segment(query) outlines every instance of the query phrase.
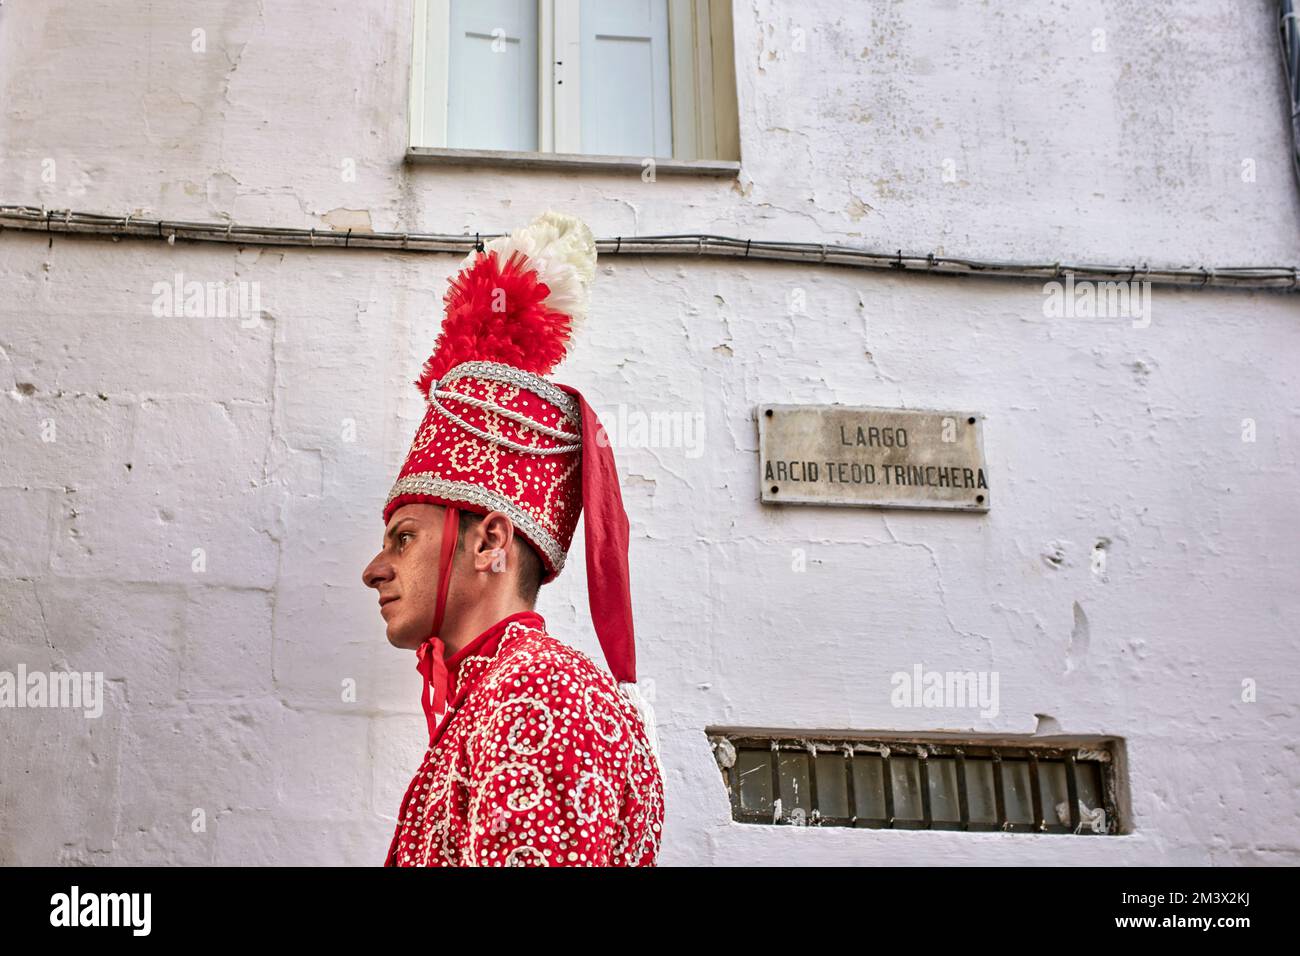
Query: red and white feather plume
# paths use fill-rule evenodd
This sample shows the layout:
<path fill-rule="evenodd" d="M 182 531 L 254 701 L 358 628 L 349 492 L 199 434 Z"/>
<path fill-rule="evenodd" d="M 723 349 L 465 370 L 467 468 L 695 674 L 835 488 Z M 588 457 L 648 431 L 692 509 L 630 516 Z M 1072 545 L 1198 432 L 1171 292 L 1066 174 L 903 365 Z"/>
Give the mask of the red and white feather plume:
<path fill-rule="evenodd" d="M 432 384 L 458 364 L 476 360 L 498 362 L 543 376 L 552 371 L 564 357 L 573 333 L 587 313 L 590 285 L 595 275 L 596 249 L 594 238 L 585 222 L 550 210 L 525 227 L 486 243 L 483 252 L 473 251 L 463 261 L 444 298 L 445 314 L 436 344 L 416 383 L 427 400 Z"/>

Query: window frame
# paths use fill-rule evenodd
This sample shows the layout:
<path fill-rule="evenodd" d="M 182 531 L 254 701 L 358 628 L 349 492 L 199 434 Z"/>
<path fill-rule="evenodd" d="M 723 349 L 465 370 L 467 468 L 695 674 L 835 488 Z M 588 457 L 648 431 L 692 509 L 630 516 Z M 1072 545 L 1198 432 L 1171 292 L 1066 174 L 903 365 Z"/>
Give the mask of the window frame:
<path fill-rule="evenodd" d="M 674 157 L 637 157 L 577 152 L 581 139 L 581 89 L 578 8 L 571 0 L 538 0 L 538 151 L 506 151 L 447 146 L 450 0 L 413 0 L 413 40 L 409 92 L 409 137 L 407 155 L 408 161 L 449 163 L 466 162 L 519 166 L 542 164 L 562 168 L 599 168 L 642 171 L 649 164 L 662 171 L 734 176 L 739 170 L 739 141 L 735 86 L 734 47 L 730 0 L 668 0 L 671 107 Z M 556 61 L 560 62 L 567 88 L 557 95 Z M 698 158 L 700 153 L 712 154 L 711 158 Z"/>

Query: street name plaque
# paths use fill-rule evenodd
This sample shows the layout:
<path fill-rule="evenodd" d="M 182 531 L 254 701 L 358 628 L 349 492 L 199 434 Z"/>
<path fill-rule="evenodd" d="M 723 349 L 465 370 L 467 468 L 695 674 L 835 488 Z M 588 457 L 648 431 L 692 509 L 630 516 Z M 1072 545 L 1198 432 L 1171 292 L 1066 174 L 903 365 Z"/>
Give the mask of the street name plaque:
<path fill-rule="evenodd" d="M 904 409 L 834 405 L 757 405 L 761 491 L 761 502 L 987 512 L 990 504 L 987 469 L 983 454 L 982 417 L 973 412 Z"/>

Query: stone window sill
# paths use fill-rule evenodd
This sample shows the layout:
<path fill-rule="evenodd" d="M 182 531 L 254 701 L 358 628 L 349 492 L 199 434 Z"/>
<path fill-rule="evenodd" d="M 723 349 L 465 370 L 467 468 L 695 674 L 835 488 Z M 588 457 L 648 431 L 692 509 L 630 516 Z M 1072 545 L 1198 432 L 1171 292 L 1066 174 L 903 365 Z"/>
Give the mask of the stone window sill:
<path fill-rule="evenodd" d="M 406 154 L 406 163 L 414 164 L 493 166 L 524 169 L 577 170 L 642 174 L 646 158 L 617 156 L 422 147 L 409 147 Z M 736 177 L 740 169 L 740 162 L 721 160 L 685 160 L 666 158 L 653 158 L 656 174 L 720 177 Z"/>

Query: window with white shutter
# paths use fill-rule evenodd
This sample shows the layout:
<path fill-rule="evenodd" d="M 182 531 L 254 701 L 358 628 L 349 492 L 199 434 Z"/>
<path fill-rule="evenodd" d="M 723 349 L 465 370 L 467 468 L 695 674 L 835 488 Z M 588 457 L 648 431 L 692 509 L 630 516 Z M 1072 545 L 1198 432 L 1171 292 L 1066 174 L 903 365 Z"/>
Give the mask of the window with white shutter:
<path fill-rule="evenodd" d="M 739 158 L 730 0 L 415 0 L 413 67 L 411 86 L 411 143 L 414 152 L 447 154 L 492 151 L 521 158 L 559 154 L 643 160 L 733 161 Z"/>

